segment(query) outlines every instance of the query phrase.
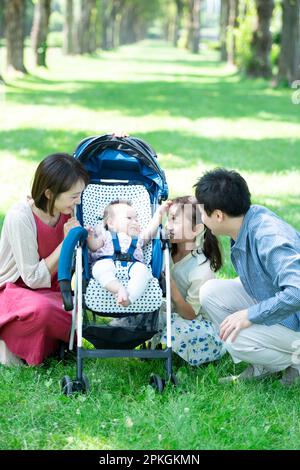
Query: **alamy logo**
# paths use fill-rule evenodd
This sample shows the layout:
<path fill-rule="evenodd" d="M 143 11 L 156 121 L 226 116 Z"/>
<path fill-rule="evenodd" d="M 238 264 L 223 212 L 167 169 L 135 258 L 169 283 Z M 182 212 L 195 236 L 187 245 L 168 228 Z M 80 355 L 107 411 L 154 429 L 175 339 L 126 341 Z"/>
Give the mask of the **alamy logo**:
<path fill-rule="evenodd" d="M 3 83 L 1 83 L 1 77 L 0 79 L 0 106 L 4 103 L 5 99 L 5 87 Z"/>
<path fill-rule="evenodd" d="M 292 103 L 298 105 L 300 104 L 300 80 L 296 80 L 291 84 L 292 89 L 296 89 L 295 90 L 292 94 Z"/>
<path fill-rule="evenodd" d="M 300 363 L 300 340 L 295 340 L 292 344 L 292 349 L 293 349 L 297 350 L 293 352 L 292 355 L 292 363 L 296 365 L 299 365 Z"/>

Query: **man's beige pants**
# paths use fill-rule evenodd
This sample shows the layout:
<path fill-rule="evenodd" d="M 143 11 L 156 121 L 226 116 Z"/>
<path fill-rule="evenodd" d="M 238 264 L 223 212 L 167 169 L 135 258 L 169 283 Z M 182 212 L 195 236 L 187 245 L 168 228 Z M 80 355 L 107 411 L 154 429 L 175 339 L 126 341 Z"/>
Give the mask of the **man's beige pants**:
<path fill-rule="evenodd" d="M 254 365 L 260 365 L 271 371 L 279 371 L 291 366 L 300 370 L 300 332 L 297 332 L 278 324 L 270 326 L 257 324 L 253 324 L 248 328 L 241 330 L 234 342 L 230 342 L 230 338 L 225 342 L 225 346 L 235 363 L 244 361 Z M 247 293 L 238 278 L 231 280 L 224 280 L 216 279 L 207 281 L 200 289 L 200 302 L 203 310 L 215 325 L 218 327 L 227 316 L 238 311 L 243 310 L 256 303 Z"/>

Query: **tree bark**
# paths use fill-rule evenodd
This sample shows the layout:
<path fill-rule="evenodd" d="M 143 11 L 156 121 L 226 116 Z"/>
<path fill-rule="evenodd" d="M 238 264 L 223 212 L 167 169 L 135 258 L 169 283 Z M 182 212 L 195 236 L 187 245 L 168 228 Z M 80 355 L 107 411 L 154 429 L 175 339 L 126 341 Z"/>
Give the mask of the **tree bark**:
<path fill-rule="evenodd" d="M 236 44 L 235 31 L 238 26 L 239 4 L 239 0 L 229 0 L 229 15 L 228 19 L 227 42 L 227 59 L 228 63 L 233 64 L 236 62 Z"/>
<path fill-rule="evenodd" d="M 189 0 L 189 20 L 188 43 L 188 49 L 195 53 L 199 53 L 200 31 L 200 8 L 201 0 Z"/>
<path fill-rule="evenodd" d="M 33 49 L 34 50 L 35 58 L 36 65 L 46 67 L 47 41 L 48 32 L 49 26 L 49 21 L 51 9 L 51 0 L 38 0 L 35 6 L 33 24 L 31 36 Z"/>
<path fill-rule="evenodd" d="M 249 64 L 247 72 L 251 76 L 268 78 L 272 76 L 272 71 L 270 58 L 270 54 L 272 43 L 272 36 L 270 30 L 270 26 L 274 5 L 274 0 L 256 0 L 257 16 L 257 26 L 256 31 L 254 31 L 251 45 L 252 55 L 252 59 Z"/>
<path fill-rule="evenodd" d="M 229 23 L 229 1 L 231 0 L 221 0 L 220 21 L 220 49 L 221 61 L 227 61 L 228 57 L 227 44 L 227 31 Z"/>
<path fill-rule="evenodd" d="M 64 29 L 63 50 L 64 54 L 69 55 L 74 54 L 74 19 L 74 9 L 73 0 L 65 0 L 65 10 L 64 25 Z"/>
<path fill-rule="evenodd" d="M 183 12 L 184 5 L 183 0 L 175 0 L 176 12 L 174 28 L 173 39 L 173 43 L 174 47 L 177 47 L 180 35 L 180 31 L 182 22 Z"/>
<path fill-rule="evenodd" d="M 137 9 L 137 6 L 134 2 L 128 5 L 124 5 L 123 13 L 121 18 L 120 33 L 120 44 L 132 44 L 138 40 L 139 32 L 138 21 L 139 23 L 139 17 Z"/>
<path fill-rule="evenodd" d="M 4 37 L 4 14 L 5 0 L 0 0 L 0 38 Z"/>
<path fill-rule="evenodd" d="M 102 0 L 102 6 L 101 4 L 102 10 L 102 39 L 101 46 L 103 50 L 107 50 L 110 48 L 109 45 L 109 23 L 110 15 L 109 0 Z"/>
<path fill-rule="evenodd" d="M 8 67 L 20 72 L 27 73 L 27 71 L 24 65 L 24 27 L 25 9 L 26 5 L 24 0 L 5 0 L 5 32 L 6 38 L 7 60 Z"/>
<path fill-rule="evenodd" d="M 282 28 L 281 50 L 280 54 L 279 63 L 278 82 L 285 82 L 291 84 L 296 80 L 300 80 L 300 0 L 283 0 L 282 9 L 283 7 Z"/>

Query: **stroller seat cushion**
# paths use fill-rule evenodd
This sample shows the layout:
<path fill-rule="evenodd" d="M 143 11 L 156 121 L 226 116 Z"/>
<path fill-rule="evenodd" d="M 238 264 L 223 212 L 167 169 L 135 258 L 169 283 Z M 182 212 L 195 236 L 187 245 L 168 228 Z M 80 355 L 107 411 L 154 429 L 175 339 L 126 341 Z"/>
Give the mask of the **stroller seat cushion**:
<path fill-rule="evenodd" d="M 137 212 L 139 224 L 143 231 L 148 225 L 152 216 L 152 211 L 150 197 L 146 188 L 141 184 L 104 184 L 106 183 L 94 184 L 90 183 L 84 191 L 82 201 L 84 226 L 95 226 L 103 217 L 104 210 L 107 205 L 114 200 L 123 199 L 131 201 Z M 114 295 L 102 287 L 95 279 L 91 278 L 87 287 L 85 298 L 86 306 L 93 311 L 109 316 L 109 314 L 118 315 L 131 314 L 152 312 L 160 308 L 162 300 L 162 292 L 157 279 L 152 277 L 149 282 L 146 290 L 143 295 L 127 308 L 117 305 Z M 152 257 L 152 244 L 151 242 L 142 247 L 144 262 L 151 271 L 150 265 Z M 127 286 L 128 280 L 128 271 L 126 267 L 122 266 L 118 261 L 117 277 L 124 286 Z"/>
<path fill-rule="evenodd" d="M 162 292 L 157 279 L 152 277 L 149 282 L 144 294 L 131 305 L 125 309 L 124 307 L 118 305 L 114 295 L 105 289 L 93 278 L 90 280 L 86 290 L 85 299 L 86 306 L 94 312 L 105 313 L 105 315 L 109 316 L 109 314 L 132 314 L 144 312 L 152 312 L 160 308 L 162 301 Z M 127 268 L 120 266 L 117 271 L 117 277 L 124 286 L 127 286 L 128 280 Z"/>

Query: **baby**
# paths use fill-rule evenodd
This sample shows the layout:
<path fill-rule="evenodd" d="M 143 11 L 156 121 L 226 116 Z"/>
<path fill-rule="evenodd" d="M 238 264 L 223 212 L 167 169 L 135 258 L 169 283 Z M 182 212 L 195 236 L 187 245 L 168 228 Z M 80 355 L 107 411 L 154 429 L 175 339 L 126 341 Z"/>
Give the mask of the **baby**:
<path fill-rule="evenodd" d="M 91 258 L 94 263 L 92 270 L 93 277 L 106 289 L 116 295 L 117 304 L 122 306 L 127 307 L 143 295 L 148 283 L 152 276 L 150 271 L 144 263 L 142 249 L 155 235 L 159 226 L 162 221 L 163 214 L 167 212 L 170 203 L 168 202 L 158 208 L 146 229 L 142 233 L 138 221 L 137 213 L 130 201 L 124 200 L 117 200 L 112 202 L 105 208 L 104 212 L 103 223 L 98 224 L 95 228 L 88 227 L 88 246 L 91 251 Z M 127 261 L 129 281 L 126 289 L 116 277 L 116 266 L 113 258 L 116 248 Z"/>

